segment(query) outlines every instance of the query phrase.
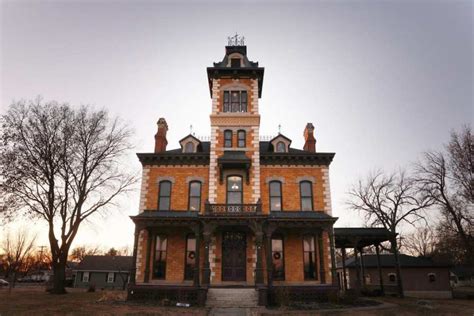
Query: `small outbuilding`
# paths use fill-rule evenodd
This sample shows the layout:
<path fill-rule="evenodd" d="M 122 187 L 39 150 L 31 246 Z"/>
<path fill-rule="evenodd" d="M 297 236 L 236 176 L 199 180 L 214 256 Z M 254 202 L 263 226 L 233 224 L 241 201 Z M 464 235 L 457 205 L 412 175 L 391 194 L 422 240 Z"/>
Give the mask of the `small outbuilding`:
<path fill-rule="evenodd" d="M 450 283 L 450 267 L 445 264 L 441 264 L 434 262 L 429 258 L 417 257 L 400 254 L 401 275 L 404 294 L 408 296 L 424 298 L 452 298 L 452 291 Z M 348 288 L 356 288 L 357 272 L 358 268 L 363 269 L 363 273 L 362 288 L 369 290 L 379 290 L 380 284 L 384 284 L 384 294 L 397 293 L 397 277 L 395 269 L 395 258 L 393 254 L 379 254 L 379 262 L 376 255 L 368 254 L 360 256 L 360 262 L 357 263 L 354 257 L 350 258 L 345 261 L 345 267 L 348 272 L 347 277 Z M 338 265 L 338 273 L 342 281 L 342 263 Z M 380 276 L 382 276 L 382 282 L 380 282 Z"/>
<path fill-rule="evenodd" d="M 133 257 L 129 256 L 85 256 L 83 260 L 80 262 L 75 271 L 75 276 L 74 287 L 81 288 L 86 288 L 94 286 L 98 289 L 125 289 L 129 281 L 130 272 L 132 268 Z"/>

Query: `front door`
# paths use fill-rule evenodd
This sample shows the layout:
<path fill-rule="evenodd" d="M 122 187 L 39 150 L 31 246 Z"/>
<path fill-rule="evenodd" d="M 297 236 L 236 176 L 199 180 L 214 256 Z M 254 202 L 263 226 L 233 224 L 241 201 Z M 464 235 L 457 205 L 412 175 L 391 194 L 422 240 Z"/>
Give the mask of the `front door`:
<path fill-rule="evenodd" d="M 242 232 L 223 232 L 222 249 L 222 281 L 246 281 L 246 234 Z"/>

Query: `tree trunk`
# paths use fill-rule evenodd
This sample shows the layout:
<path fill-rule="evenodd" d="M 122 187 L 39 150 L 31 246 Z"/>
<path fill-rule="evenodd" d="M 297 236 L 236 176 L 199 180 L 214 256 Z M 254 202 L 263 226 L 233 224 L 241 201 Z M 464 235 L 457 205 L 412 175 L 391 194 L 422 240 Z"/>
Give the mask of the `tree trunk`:
<path fill-rule="evenodd" d="M 53 263 L 53 286 L 50 292 L 53 294 L 66 294 L 65 286 L 66 272 L 65 274 L 66 264 L 66 260 L 60 258 L 57 262 Z"/>
<path fill-rule="evenodd" d="M 397 278 L 397 284 L 399 296 L 402 298 L 404 297 L 403 284 L 402 286 L 401 270 L 399 256 L 396 237 L 394 237 L 391 241 L 391 246 L 395 261 L 395 265 Z"/>

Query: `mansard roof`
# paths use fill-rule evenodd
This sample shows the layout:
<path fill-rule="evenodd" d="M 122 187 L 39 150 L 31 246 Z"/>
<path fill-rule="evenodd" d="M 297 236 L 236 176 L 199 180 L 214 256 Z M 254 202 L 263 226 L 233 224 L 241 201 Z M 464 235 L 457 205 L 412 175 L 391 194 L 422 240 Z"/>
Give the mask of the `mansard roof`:
<path fill-rule="evenodd" d="M 281 153 L 274 152 L 271 143 L 267 141 L 260 141 L 259 147 L 260 151 L 260 163 L 263 165 L 330 165 L 335 155 L 335 153 L 310 152 L 289 147 L 289 152 Z M 181 148 L 177 149 L 169 150 L 159 153 L 137 153 L 138 158 L 143 165 L 149 164 L 168 165 L 189 165 L 196 164 L 200 165 L 205 164 L 209 164 L 210 158 L 210 141 L 202 141 L 200 147 L 201 147 L 201 151 L 194 153 L 183 153 Z"/>

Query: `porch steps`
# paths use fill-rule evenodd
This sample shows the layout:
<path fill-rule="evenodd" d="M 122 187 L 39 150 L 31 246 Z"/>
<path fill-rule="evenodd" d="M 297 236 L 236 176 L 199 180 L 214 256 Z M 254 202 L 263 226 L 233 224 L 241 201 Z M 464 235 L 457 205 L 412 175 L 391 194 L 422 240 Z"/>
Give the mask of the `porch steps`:
<path fill-rule="evenodd" d="M 258 292 L 253 288 L 209 288 L 207 295 L 206 307 L 216 308 L 225 307 L 223 308 L 242 307 L 258 307 Z"/>

